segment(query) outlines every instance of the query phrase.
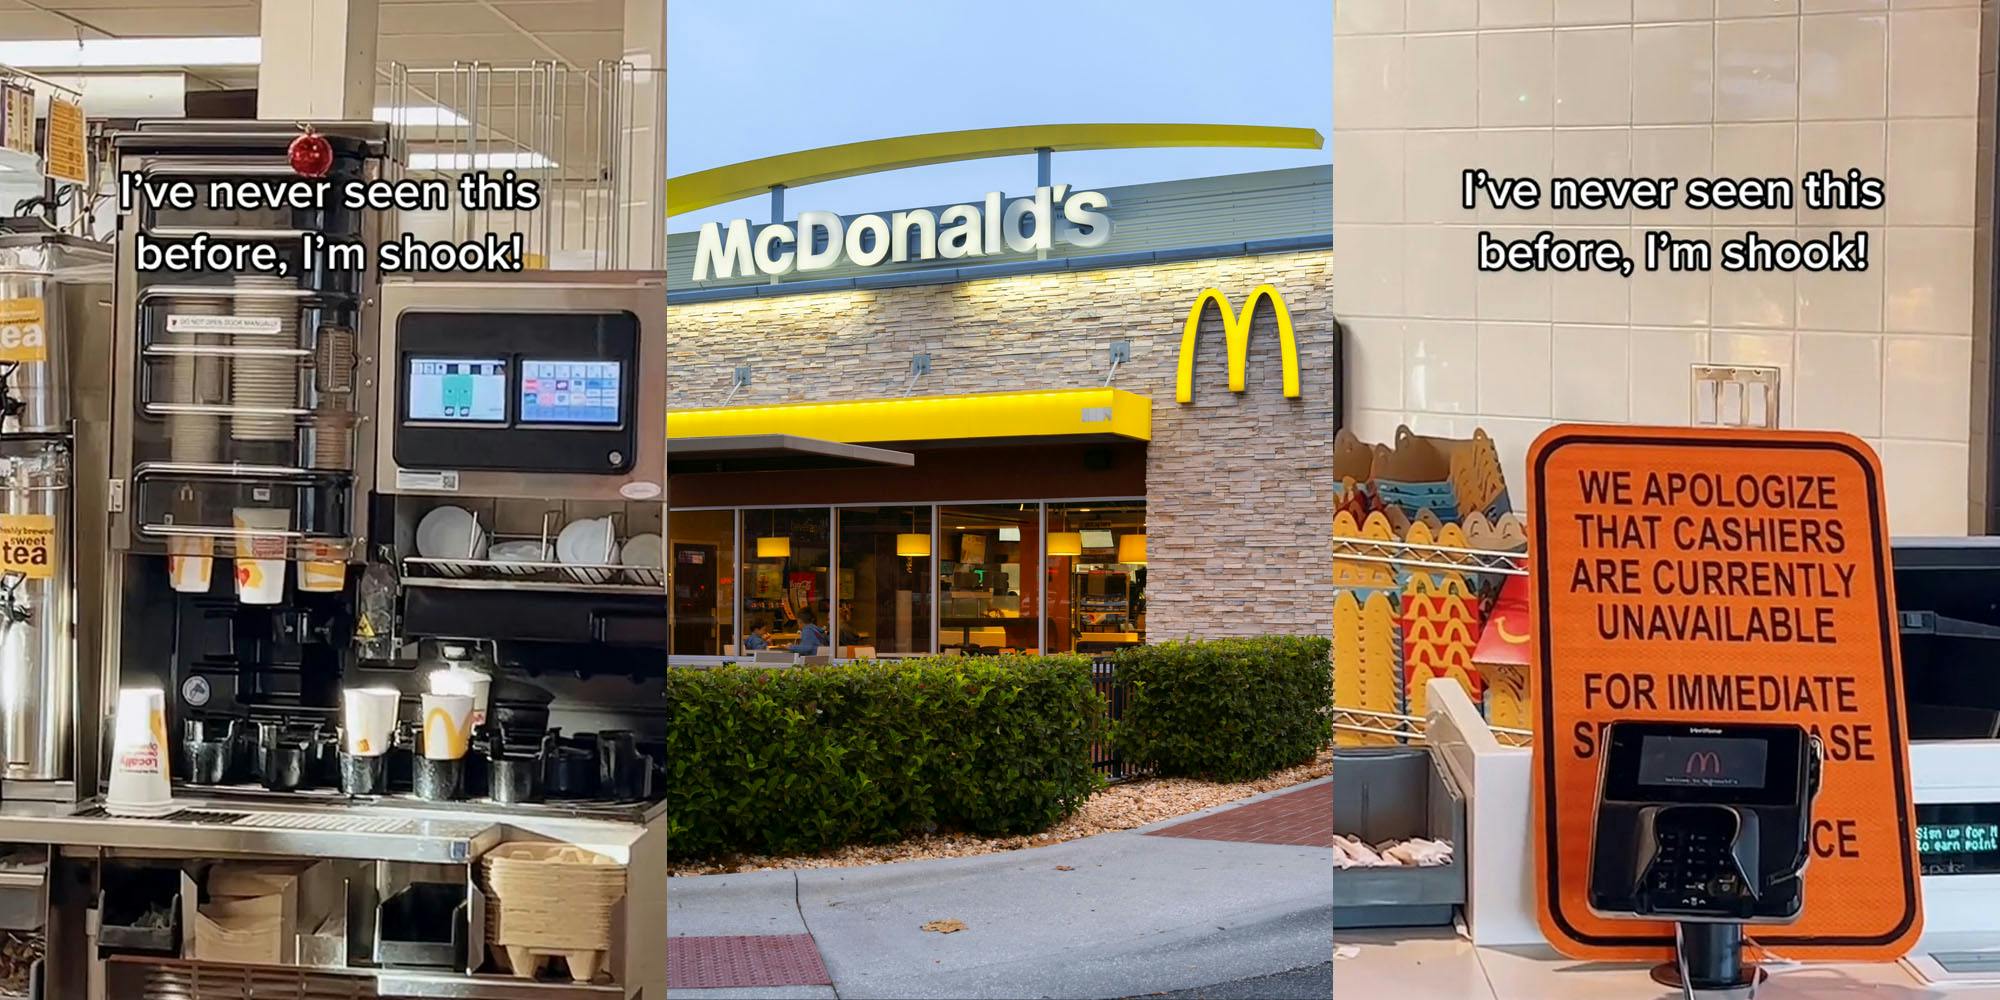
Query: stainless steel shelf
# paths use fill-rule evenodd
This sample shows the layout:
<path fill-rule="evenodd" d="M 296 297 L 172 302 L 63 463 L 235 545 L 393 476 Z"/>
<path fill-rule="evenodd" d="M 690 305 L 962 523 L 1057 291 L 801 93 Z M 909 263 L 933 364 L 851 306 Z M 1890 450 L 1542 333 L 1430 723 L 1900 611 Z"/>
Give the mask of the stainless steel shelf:
<path fill-rule="evenodd" d="M 347 811 L 350 807 L 391 819 L 415 812 L 434 814 L 446 810 L 469 819 L 486 815 L 500 821 L 517 821 L 525 819 L 580 820 L 634 824 L 644 824 L 665 815 L 665 802 L 616 802 L 608 800 L 547 800 L 535 803 L 500 804 L 488 799 L 462 799 L 443 804 L 406 795 L 350 797 L 334 789 L 316 789 L 274 793 L 258 785 L 216 786 L 184 784 L 175 787 L 180 794 L 207 799 L 213 807 L 241 810 L 310 808 L 319 812 Z"/>
<path fill-rule="evenodd" d="M 338 810 L 245 810 L 224 803 L 179 799 L 177 812 L 158 818 L 115 817 L 89 807 L 80 812 L 40 803 L 7 803 L 0 811 L 0 840 L 104 849 L 225 855 L 245 854 L 338 857 L 463 865 L 503 840 L 504 829 L 497 821 L 480 818 L 448 818 L 352 808 Z"/>
<path fill-rule="evenodd" d="M 387 998 L 452 998 L 456 1000 L 601 1000 L 628 995 L 622 986 L 531 981 L 493 973 L 472 974 L 394 969 L 293 966 L 247 966 L 251 975 L 262 977 L 274 990 L 282 981 L 286 996 L 347 996 L 344 984 L 373 981 L 373 989 L 366 995 Z M 107 960 L 117 966 L 149 971 L 148 976 L 192 977 L 197 970 L 232 970 L 239 968 L 173 958 L 114 953 Z M 210 977 L 229 981 L 237 973 Z M 216 995 L 190 992 L 190 996 Z"/>
<path fill-rule="evenodd" d="M 377 992 L 384 996 L 419 998 L 476 998 L 482 1000 L 593 1000 L 625 997 L 625 990 L 621 986 L 532 981 L 496 974 L 463 975 L 390 969 L 376 973 Z"/>

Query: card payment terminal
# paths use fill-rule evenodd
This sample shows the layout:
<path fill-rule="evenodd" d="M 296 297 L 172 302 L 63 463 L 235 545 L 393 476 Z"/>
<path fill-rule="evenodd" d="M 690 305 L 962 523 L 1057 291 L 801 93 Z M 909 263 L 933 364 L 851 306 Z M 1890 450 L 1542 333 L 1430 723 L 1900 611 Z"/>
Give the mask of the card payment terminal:
<path fill-rule="evenodd" d="M 1791 923 L 1801 913 L 1803 873 L 1810 855 L 1811 807 L 1821 779 L 1821 749 L 1818 739 L 1797 725 L 1718 723 L 1615 722 L 1604 739 L 1590 861 L 1589 905 L 1598 915 L 1675 921 L 1685 969 L 1662 967 L 1690 978 L 1669 984 L 1702 990 L 1745 985 L 1740 956 L 1743 923 Z"/>

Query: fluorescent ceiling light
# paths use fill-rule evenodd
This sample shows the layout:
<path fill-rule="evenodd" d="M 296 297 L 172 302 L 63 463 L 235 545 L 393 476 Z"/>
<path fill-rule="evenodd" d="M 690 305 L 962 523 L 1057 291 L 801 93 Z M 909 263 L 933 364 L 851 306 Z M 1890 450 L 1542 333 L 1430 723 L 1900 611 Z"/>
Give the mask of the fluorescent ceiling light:
<path fill-rule="evenodd" d="M 402 106 L 398 107 L 375 107 L 373 114 L 374 121 L 417 127 L 464 127 L 467 123 L 466 119 L 456 113 L 438 106 Z"/>
<path fill-rule="evenodd" d="M 409 156 L 408 168 L 414 170 L 453 170 L 536 169 L 552 167 L 558 165 L 540 153 L 531 151 L 485 154 L 478 154 L 476 158 L 463 153 L 414 153 Z"/>
<path fill-rule="evenodd" d="M 74 40 L 45 40 L 0 42 L 0 63 L 31 70 L 52 69 L 190 66 L 195 67 L 258 66 L 261 53 L 261 38 L 254 36 L 155 38 L 113 38 Z"/>

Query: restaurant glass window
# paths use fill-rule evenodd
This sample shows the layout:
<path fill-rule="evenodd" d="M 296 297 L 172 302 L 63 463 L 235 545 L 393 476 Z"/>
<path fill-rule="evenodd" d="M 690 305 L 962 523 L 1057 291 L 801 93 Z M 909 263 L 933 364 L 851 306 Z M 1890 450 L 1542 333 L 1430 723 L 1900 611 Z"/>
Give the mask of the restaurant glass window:
<path fill-rule="evenodd" d="M 735 643 L 735 510 L 673 511 L 668 518 L 673 586 L 673 623 L 670 653 L 687 656 L 724 656 Z"/>
<path fill-rule="evenodd" d="M 750 637 L 757 634 L 763 645 L 774 650 L 801 646 L 809 625 L 821 642 L 827 641 L 830 604 L 828 585 L 831 548 L 831 509 L 825 508 L 742 510 L 743 549 L 741 582 L 744 643 L 753 650 L 759 644 Z M 832 652 L 805 642 L 798 652 Z"/>
<path fill-rule="evenodd" d="M 1039 652 L 1040 594 L 1038 579 L 1041 538 L 1039 504 L 950 505 L 938 508 L 939 650 L 954 649 L 970 653 L 994 653 L 1004 651 Z"/>
<path fill-rule="evenodd" d="M 932 651 L 931 585 L 933 554 L 932 508 L 927 505 L 842 508 L 838 511 L 838 585 L 840 614 L 834 639 L 840 646 L 872 648 L 877 653 L 926 653 Z"/>
<path fill-rule="evenodd" d="M 1049 612 L 1048 645 L 1053 652 L 1101 653 L 1145 642 L 1146 535 L 1144 502 L 1132 501 L 1089 501 L 1047 504 L 1046 586 Z"/>

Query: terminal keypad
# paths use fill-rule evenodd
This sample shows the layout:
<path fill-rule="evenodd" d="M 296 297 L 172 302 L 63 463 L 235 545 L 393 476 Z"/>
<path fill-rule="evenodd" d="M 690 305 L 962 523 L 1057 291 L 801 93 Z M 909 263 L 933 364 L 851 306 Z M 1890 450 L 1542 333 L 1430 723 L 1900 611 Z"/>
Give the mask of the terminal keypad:
<path fill-rule="evenodd" d="M 1735 833 L 1725 814 L 1704 811 L 1691 814 L 1666 814 L 1655 831 L 1656 851 L 1645 886 L 1660 908 L 1672 910 L 1704 910 L 1718 903 L 1730 904 L 1745 891 L 1731 845 Z"/>

